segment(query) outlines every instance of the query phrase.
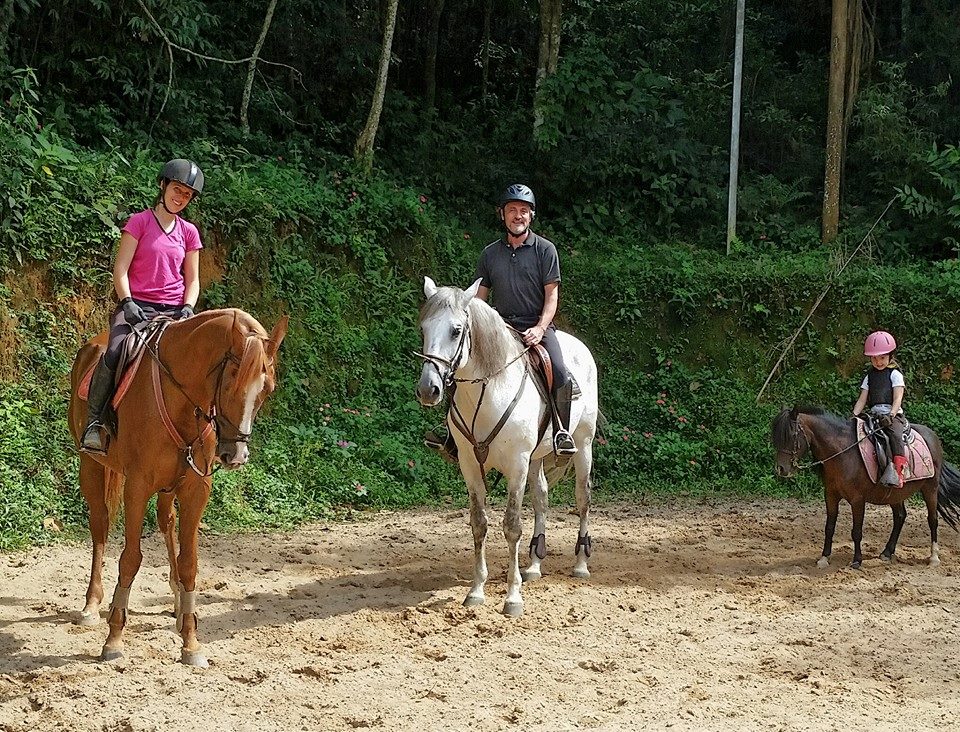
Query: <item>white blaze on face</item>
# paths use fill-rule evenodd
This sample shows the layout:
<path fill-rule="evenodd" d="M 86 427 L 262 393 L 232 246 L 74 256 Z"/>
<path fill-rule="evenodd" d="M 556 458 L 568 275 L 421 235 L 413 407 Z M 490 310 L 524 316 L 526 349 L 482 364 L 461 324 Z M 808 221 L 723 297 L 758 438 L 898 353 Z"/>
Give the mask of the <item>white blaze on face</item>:
<path fill-rule="evenodd" d="M 266 380 L 266 374 L 261 374 L 260 377 L 251 382 L 247 389 L 243 414 L 239 428 L 242 433 L 249 434 L 252 430 L 252 426 L 257 398 L 264 389 Z"/>

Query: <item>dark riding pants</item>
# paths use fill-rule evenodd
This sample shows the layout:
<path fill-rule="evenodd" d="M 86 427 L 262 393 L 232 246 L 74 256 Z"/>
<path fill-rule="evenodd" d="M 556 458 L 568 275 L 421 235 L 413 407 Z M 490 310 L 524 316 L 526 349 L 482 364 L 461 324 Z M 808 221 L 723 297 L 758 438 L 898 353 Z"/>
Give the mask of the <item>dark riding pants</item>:
<path fill-rule="evenodd" d="M 906 456 L 906 449 L 903 440 L 903 435 L 907 425 L 904 415 L 898 413 L 893 419 L 889 427 L 885 427 L 884 431 L 889 435 L 890 439 L 891 450 L 895 455 Z"/>
<path fill-rule="evenodd" d="M 551 323 L 545 330 L 541 343 L 547 351 L 551 360 L 553 372 L 553 392 L 556 393 L 558 389 L 567 384 L 570 380 L 569 375 L 563 360 L 563 356 L 557 336 L 555 326 Z M 535 325 L 536 321 L 530 322 L 523 319 L 505 319 L 510 326 L 521 332 Z"/>
<path fill-rule="evenodd" d="M 110 329 L 107 349 L 103 357 L 104 363 L 111 371 L 115 371 L 120 360 L 124 339 L 134 330 L 124 319 L 123 309 L 118 306 L 110 316 Z M 141 306 L 149 321 L 161 314 L 173 315 L 181 306 L 152 303 L 139 300 L 134 300 Z"/>

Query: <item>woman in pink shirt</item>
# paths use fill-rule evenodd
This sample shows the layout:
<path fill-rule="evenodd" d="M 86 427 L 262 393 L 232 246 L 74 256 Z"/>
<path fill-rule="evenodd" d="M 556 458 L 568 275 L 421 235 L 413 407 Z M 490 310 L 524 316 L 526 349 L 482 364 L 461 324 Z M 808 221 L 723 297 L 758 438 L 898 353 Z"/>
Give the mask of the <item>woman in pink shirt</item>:
<path fill-rule="evenodd" d="M 132 216 L 124 226 L 113 269 L 113 284 L 120 302 L 111 317 L 108 348 L 93 373 L 88 396 L 89 415 L 81 446 L 84 451 L 101 453 L 105 451 L 102 412 L 114 389 L 114 383 L 123 341 L 133 330 L 159 315 L 180 319 L 192 316 L 199 293 L 199 251 L 202 247 L 197 227 L 179 216 L 193 198 L 201 192 L 204 184 L 204 175 L 194 161 L 175 159 L 166 163 L 158 177 L 159 194 L 153 207 Z"/>

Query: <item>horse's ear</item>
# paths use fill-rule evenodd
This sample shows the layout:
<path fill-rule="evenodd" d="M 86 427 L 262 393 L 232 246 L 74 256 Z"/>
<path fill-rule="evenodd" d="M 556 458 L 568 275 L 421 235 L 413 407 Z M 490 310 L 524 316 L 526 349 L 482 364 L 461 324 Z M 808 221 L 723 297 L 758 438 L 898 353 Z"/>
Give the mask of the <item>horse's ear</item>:
<path fill-rule="evenodd" d="M 428 276 L 424 276 L 424 293 L 427 299 L 431 299 L 438 289 L 436 283 Z"/>
<path fill-rule="evenodd" d="M 469 299 L 476 297 L 477 293 L 482 282 L 482 278 L 478 278 L 465 292 Z"/>
<path fill-rule="evenodd" d="M 281 343 L 286 335 L 288 329 L 289 319 L 289 315 L 283 315 L 274 327 L 271 333 L 267 343 L 266 349 L 268 357 L 272 360 L 276 355 Z"/>

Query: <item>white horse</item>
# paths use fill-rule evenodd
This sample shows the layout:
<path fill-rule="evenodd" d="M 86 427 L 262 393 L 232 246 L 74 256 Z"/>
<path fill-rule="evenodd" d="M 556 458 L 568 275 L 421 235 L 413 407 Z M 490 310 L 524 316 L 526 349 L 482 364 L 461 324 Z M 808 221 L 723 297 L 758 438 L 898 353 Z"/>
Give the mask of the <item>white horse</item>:
<path fill-rule="evenodd" d="M 484 550 L 487 529 L 485 472 L 492 467 L 500 471 L 508 481 L 508 497 L 503 529 L 509 552 L 508 585 L 503 613 L 509 616 L 522 615 L 521 576 L 518 560 L 521 531 L 521 507 L 526 483 L 530 485 L 535 516 L 534 533 L 530 545 L 530 562 L 522 577 L 528 581 L 541 578 L 541 562 L 545 554 L 545 530 L 548 484 L 544 472 L 544 461 L 554 459 L 548 407 L 527 370 L 525 349 L 494 309 L 477 297 L 480 279 L 465 291 L 454 287 L 439 287 L 427 276 L 423 287 L 427 299 L 420 312 L 424 363 L 416 393 L 421 405 L 431 407 L 440 403 L 447 387 L 458 384 L 446 422 L 458 446 L 459 465 L 469 491 L 471 524 L 474 540 L 474 573 L 472 586 L 463 604 L 471 607 L 485 602 L 484 587 L 488 574 Z M 579 451 L 573 458 L 576 471 L 576 500 L 580 521 L 573 576 L 588 578 L 587 560 L 591 552 L 589 525 L 592 449 L 598 417 L 597 366 L 587 346 L 567 333 L 557 332 L 567 366 L 581 388 L 581 397 L 573 402 L 569 428 Z"/>

